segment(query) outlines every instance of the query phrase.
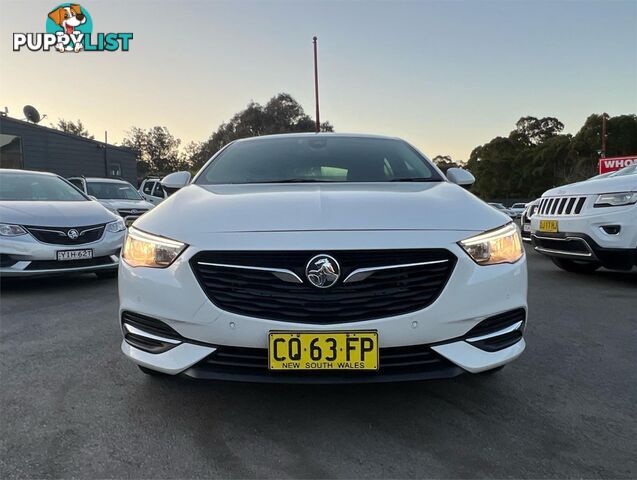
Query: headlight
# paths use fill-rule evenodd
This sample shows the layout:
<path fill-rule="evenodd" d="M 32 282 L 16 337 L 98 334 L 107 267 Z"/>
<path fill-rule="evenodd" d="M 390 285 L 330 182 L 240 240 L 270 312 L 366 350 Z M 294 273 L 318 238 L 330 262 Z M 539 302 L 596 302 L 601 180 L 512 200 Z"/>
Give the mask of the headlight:
<path fill-rule="evenodd" d="M 123 219 L 118 219 L 117 221 L 111 222 L 106 225 L 106 230 L 110 232 L 116 233 L 125 230 L 126 228 L 125 221 L 124 223 Z"/>
<path fill-rule="evenodd" d="M 603 194 L 599 195 L 595 202 L 594 207 L 600 207 L 621 206 L 635 204 L 637 201 L 637 192 L 622 192 L 620 193 L 615 193 Z"/>
<path fill-rule="evenodd" d="M 459 242 L 459 244 L 472 259 L 477 263 L 481 265 L 489 265 L 505 263 L 513 263 L 520 259 L 523 255 L 523 250 L 519 232 L 517 228 L 512 222 L 495 230 L 488 231 L 478 235 Z"/>
<path fill-rule="evenodd" d="M 4 224 L 0 224 L 0 236 L 6 236 L 13 237 L 23 235 L 27 233 L 25 229 L 18 225 Z"/>
<path fill-rule="evenodd" d="M 131 227 L 129 230 L 123 249 L 122 258 L 128 264 L 133 267 L 141 267 L 164 268 L 170 266 L 187 246 L 186 244 L 176 241 L 142 232 Z"/>

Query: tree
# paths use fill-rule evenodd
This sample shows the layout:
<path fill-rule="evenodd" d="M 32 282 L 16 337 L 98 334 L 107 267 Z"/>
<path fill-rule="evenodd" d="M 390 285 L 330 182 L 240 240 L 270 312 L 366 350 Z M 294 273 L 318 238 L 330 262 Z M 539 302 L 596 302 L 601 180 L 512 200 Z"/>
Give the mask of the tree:
<path fill-rule="evenodd" d="M 530 144 L 536 145 L 551 137 L 559 134 L 564 129 L 564 125 L 557 118 L 551 117 L 544 117 L 540 119 L 531 116 L 527 116 L 519 119 L 516 125 L 516 129 L 511 133 L 510 138 Z"/>
<path fill-rule="evenodd" d="M 602 116 L 595 114 L 589 116 L 579 132 L 574 136 L 561 134 L 564 126 L 559 120 L 553 117 L 546 117 L 539 119 L 532 117 L 522 117 L 516 124 L 516 129 L 507 137 L 497 137 L 473 150 L 466 166 L 477 176 L 473 191 L 485 199 L 494 198 L 532 198 L 540 195 L 549 188 L 587 179 L 596 174 L 601 146 Z M 637 153 L 637 115 L 633 114 L 607 118 L 607 156 L 631 155 Z"/>
<path fill-rule="evenodd" d="M 432 159 L 432 160 L 436 166 L 442 170 L 445 175 L 449 168 L 456 168 L 461 166 L 460 164 L 452 160 L 451 156 L 447 155 L 438 155 Z"/>
<path fill-rule="evenodd" d="M 122 141 L 122 145 L 131 148 L 137 153 L 138 165 L 138 175 L 143 176 L 150 174 L 162 176 L 175 171 L 188 169 L 190 165 L 188 161 L 180 154 L 179 147 L 181 143 L 180 139 L 173 136 L 166 127 L 156 126 L 146 130 L 134 127 L 129 131 L 126 138 Z"/>
<path fill-rule="evenodd" d="M 237 113 L 227 122 L 222 123 L 209 139 L 199 144 L 190 144 L 190 160 L 193 167 L 199 168 L 215 153 L 229 143 L 237 139 L 270 134 L 298 132 L 311 132 L 315 130 L 315 121 L 305 113 L 301 105 L 290 95 L 286 93 L 280 93 L 269 100 L 265 106 L 251 101 L 245 109 Z M 328 122 L 323 122 L 321 126 L 321 131 L 333 131 L 332 125 Z"/>
<path fill-rule="evenodd" d="M 64 132 L 72 134 L 91 139 L 94 139 L 94 136 L 89 133 L 85 128 L 80 119 L 78 119 L 76 123 L 70 120 L 58 119 L 57 124 L 51 126 Z"/>

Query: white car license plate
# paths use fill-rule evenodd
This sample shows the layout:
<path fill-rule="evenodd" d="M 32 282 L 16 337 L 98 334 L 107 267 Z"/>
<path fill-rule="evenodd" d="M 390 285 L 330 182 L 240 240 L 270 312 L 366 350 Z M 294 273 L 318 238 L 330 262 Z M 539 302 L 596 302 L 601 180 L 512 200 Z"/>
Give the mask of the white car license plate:
<path fill-rule="evenodd" d="M 93 258 L 93 249 L 83 249 L 81 250 L 71 250 L 57 251 L 57 261 L 79 260 L 84 259 L 89 259 Z"/>

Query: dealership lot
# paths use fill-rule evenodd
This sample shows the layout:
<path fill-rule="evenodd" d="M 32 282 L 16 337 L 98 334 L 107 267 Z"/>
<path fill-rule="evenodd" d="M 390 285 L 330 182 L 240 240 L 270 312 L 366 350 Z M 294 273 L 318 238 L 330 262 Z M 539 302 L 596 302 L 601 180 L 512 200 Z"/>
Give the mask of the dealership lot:
<path fill-rule="evenodd" d="M 530 314 L 525 355 L 495 376 L 464 376 L 449 380 L 407 384 L 336 386 L 258 385 L 191 381 L 177 378 L 156 379 L 142 375 L 119 351 L 121 336 L 118 326 L 116 281 L 87 276 L 3 282 L 1 294 L 1 416 L 3 429 L 0 456 L 2 478 L 31 477 L 120 477 L 124 478 L 251 477 L 583 477 L 633 477 L 637 476 L 635 401 L 637 397 L 636 300 L 637 272 L 623 273 L 601 271 L 591 276 L 570 275 L 527 248 L 529 254 Z"/>

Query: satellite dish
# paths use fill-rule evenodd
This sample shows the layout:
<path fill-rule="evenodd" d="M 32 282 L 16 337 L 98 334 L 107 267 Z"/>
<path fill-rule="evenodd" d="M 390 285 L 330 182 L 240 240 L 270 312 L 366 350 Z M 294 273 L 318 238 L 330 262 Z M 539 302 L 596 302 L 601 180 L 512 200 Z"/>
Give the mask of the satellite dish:
<path fill-rule="evenodd" d="M 40 114 L 36 108 L 30 105 L 25 105 L 23 109 L 23 113 L 28 121 L 38 124 L 41 119 L 41 118 Z"/>

